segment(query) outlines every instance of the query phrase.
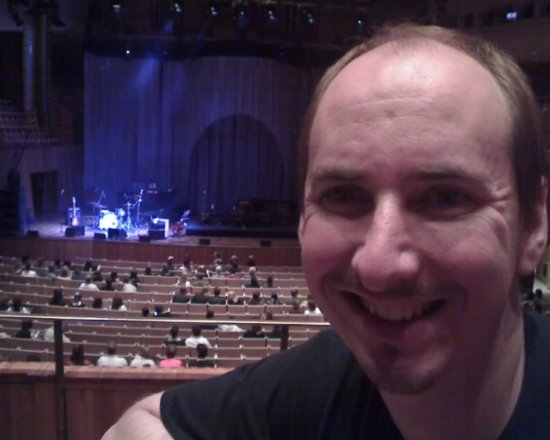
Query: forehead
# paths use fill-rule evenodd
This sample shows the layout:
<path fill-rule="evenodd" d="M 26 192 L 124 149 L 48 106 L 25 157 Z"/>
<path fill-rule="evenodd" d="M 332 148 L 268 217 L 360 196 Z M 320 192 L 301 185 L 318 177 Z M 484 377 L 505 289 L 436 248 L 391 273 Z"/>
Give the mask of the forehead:
<path fill-rule="evenodd" d="M 491 74 L 470 57 L 456 50 L 437 43 L 432 43 L 413 49 L 396 49 L 383 46 L 364 54 L 347 65 L 333 80 L 322 97 L 314 118 L 310 135 L 309 165 L 321 155 L 337 156 L 337 151 L 352 144 L 356 147 L 365 137 L 385 145 L 393 141 L 398 142 L 406 137 L 444 138 L 447 132 L 456 136 L 464 135 L 464 142 L 469 140 L 483 145 L 488 144 L 505 148 L 510 142 L 510 118 L 506 99 Z M 373 139 L 378 134 L 383 139 Z M 329 145 L 330 149 L 320 147 Z M 374 127 L 378 130 L 368 130 Z"/>

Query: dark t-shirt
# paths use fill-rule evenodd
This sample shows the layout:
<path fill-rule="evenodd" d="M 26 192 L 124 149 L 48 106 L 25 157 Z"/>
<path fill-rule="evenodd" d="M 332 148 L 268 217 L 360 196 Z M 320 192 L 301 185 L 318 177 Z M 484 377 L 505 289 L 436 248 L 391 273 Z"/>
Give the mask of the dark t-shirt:
<path fill-rule="evenodd" d="M 161 417 L 166 428 L 175 439 L 232 439 L 236 438 L 257 439 L 397 439 L 402 438 L 377 390 L 363 373 L 352 354 L 331 329 L 321 333 L 306 343 L 296 348 L 253 364 L 246 365 L 218 378 L 186 384 L 169 390 L 163 394 L 161 402 Z M 550 439 L 550 319 L 530 314 L 525 316 L 526 352 L 526 374 L 515 412 L 500 439 Z"/>

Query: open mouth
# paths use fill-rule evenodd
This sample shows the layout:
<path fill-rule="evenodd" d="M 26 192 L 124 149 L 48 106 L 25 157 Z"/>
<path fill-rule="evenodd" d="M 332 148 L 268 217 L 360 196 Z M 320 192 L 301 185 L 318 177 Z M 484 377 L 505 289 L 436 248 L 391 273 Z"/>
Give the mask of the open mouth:
<path fill-rule="evenodd" d="M 446 302 L 443 300 L 437 300 L 416 304 L 378 304 L 371 302 L 363 298 L 359 300 L 363 306 L 368 312 L 377 317 L 389 321 L 411 321 L 413 320 L 427 318 L 431 316 L 441 309 Z"/>

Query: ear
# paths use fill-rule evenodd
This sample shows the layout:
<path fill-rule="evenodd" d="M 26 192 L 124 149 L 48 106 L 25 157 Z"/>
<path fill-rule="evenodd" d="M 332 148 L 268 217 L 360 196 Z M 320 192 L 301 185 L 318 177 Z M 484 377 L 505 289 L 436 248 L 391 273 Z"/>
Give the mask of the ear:
<path fill-rule="evenodd" d="M 545 251 L 547 242 L 548 230 L 548 215 L 547 210 L 548 182 L 546 178 L 542 178 L 540 195 L 535 207 L 533 214 L 523 226 L 523 236 L 518 263 L 518 274 L 521 276 L 527 276 L 532 275 L 540 261 Z"/>

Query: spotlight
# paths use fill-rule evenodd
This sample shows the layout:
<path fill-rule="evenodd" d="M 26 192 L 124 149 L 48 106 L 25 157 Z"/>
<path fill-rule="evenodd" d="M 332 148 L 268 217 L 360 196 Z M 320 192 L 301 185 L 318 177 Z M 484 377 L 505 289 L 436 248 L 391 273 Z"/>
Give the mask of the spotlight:
<path fill-rule="evenodd" d="M 363 31 L 366 25 L 366 20 L 364 15 L 359 15 L 355 17 L 355 27 L 357 31 Z"/>
<path fill-rule="evenodd" d="M 212 2 L 208 5 L 207 10 L 207 15 L 210 17 L 215 18 L 219 17 L 220 13 L 218 7 Z"/>
<path fill-rule="evenodd" d="M 304 24 L 310 26 L 314 25 L 316 22 L 316 18 L 313 12 L 313 11 L 312 7 L 308 6 L 303 6 L 300 11 L 302 22 Z"/>
<path fill-rule="evenodd" d="M 237 23 L 240 28 L 245 27 L 248 25 L 249 21 L 249 13 L 248 4 L 245 2 L 240 2 L 234 6 L 234 19 Z"/>
<path fill-rule="evenodd" d="M 114 0 L 111 2 L 111 6 L 112 10 L 115 14 L 119 14 L 123 12 L 124 10 L 123 2 L 120 0 Z"/>
<path fill-rule="evenodd" d="M 172 5 L 172 9 L 175 14 L 179 16 L 183 14 L 183 1 L 173 1 Z"/>
<path fill-rule="evenodd" d="M 275 24 L 277 21 L 276 7 L 274 6 L 267 6 L 265 12 L 265 17 L 266 21 L 270 24 Z"/>

